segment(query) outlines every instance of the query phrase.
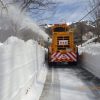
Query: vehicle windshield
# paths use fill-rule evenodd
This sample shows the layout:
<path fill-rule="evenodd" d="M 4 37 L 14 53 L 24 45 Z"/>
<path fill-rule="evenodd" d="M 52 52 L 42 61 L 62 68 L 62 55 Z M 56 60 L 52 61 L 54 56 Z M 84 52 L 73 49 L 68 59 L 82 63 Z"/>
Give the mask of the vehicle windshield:
<path fill-rule="evenodd" d="M 56 27 L 55 29 L 54 27 L 54 32 L 65 32 L 65 28 L 63 27 Z"/>

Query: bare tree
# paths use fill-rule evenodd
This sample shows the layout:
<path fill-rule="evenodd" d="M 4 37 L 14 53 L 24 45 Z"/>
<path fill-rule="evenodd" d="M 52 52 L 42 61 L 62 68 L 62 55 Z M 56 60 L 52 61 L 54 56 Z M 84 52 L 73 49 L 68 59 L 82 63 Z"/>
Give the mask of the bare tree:
<path fill-rule="evenodd" d="M 99 35 L 100 35 L 100 0 L 89 0 L 90 9 L 93 9 L 94 7 L 95 9 L 92 11 L 91 16 L 94 21 L 94 25 L 95 25 L 95 34 L 98 35 L 99 38 Z M 96 8 L 95 7 L 96 7 Z"/>
<path fill-rule="evenodd" d="M 4 3 L 0 0 L 0 7 L 3 7 L 4 5 Z"/>
<path fill-rule="evenodd" d="M 57 3 L 54 2 L 54 0 L 3 0 L 5 1 L 0 0 L 0 6 L 2 6 L 2 10 L 3 9 L 7 8 L 5 9 L 9 8 L 7 7 L 13 4 L 14 5 L 15 4 L 16 6 L 16 3 L 19 7 L 22 13 L 23 11 L 27 12 L 29 12 L 27 13 L 31 15 L 29 16 L 31 16 L 35 19 L 39 21 L 43 20 L 47 20 L 53 17 L 56 12 L 56 9 Z"/>
<path fill-rule="evenodd" d="M 52 0 L 12 0 L 14 4 L 15 3 L 19 4 L 19 5 L 21 9 L 21 11 L 26 11 L 31 13 L 29 14 L 33 15 L 31 16 L 38 19 L 39 20 L 47 19 L 52 17 L 52 14 L 53 16 L 56 10 L 55 7 L 56 9 L 57 4 Z M 48 13 L 50 14 L 47 14 Z"/>

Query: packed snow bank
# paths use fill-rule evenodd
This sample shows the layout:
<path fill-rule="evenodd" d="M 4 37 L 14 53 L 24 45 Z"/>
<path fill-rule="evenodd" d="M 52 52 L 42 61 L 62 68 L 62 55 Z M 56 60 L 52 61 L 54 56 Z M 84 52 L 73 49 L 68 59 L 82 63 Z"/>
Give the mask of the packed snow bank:
<path fill-rule="evenodd" d="M 45 65 L 37 75 L 35 79 L 36 79 L 36 80 L 31 88 L 31 91 L 30 89 L 28 94 L 23 96 L 22 100 L 39 100 L 43 89 L 46 77 L 47 73 L 47 69 L 45 67 Z"/>
<path fill-rule="evenodd" d="M 0 43 L 0 100 L 25 100 L 24 97 L 27 97 L 28 99 L 26 100 L 38 100 L 39 97 L 42 91 L 44 82 L 45 82 L 46 74 L 47 70 L 45 66 L 44 60 L 45 56 L 45 49 L 39 45 L 38 44 L 38 43 L 32 40 L 30 40 L 26 42 L 15 37 L 11 37 L 3 43 Z M 32 96 L 28 95 L 31 93 L 32 93 Z M 32 97 L 32 98 L 28 98 L 30 97 Z"/>
<path fill-rule="evenodd" d="M 93 43 L 97 38 L 98 37 L 94 37 L 90 39 L 89 40 L 82 44 L 82 46 L 85 46 L 89 44 L 89 43 Z M 80 45 L 77 47 L 81 47 L 81 45 Z"/>
<path fill-rule="evenodd" d="M 85 66 L 86 69 L 92 73 L 97 77 L 100 78 L 100 43 L 95 43 L 93 42 L 88 44 L 84 43 L 87 45 L 82 46 L 84 47 L 79 46 L 79 51 L 81 55 L 82 53 L 82 61 Z"/>

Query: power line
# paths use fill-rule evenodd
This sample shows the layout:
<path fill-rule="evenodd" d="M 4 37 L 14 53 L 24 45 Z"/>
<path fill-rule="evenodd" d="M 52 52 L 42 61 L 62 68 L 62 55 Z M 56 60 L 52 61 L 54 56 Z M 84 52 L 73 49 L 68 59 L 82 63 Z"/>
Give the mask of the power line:
<path fill-rule="evenodd" d="M 100 6 L 100 2 L 98 5 L 91 10 L 83 17 L 77 22 L 80 22 L 81 21 L 92 12 L 99 6 Z"/>

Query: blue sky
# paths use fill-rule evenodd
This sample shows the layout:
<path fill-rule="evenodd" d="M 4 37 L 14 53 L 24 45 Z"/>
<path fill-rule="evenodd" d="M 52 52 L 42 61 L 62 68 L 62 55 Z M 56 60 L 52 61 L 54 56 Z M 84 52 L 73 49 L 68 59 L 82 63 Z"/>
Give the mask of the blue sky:
<path fill-rule="evenodd" d="M 87 15 L 88 9 L 88 4 L 89 6 L 88 0 L 57 0 L 55 1 L 60 3 L 59 4 L 56 8 L 56 12 L 52 17 L 51 19 L 46 22 L 49 23 L 56 23 L 65 22 L 65 21 L 69 23 L 76 22 L 82 18 L 86 13 Z M 83 20 L 88 19 L 88 17 L 86 18 Z"/>
<path fill-rule="evenodd" d="M 88 7 L 89 9 L 89 2 L 88 1 L 90 0 L 51 0 L 57 3 L 59 3 L 55 9 L 54 10 L 56 11 L 55 14 L 52 15 L 52 11 L 47 13 L 43 13 L 47 18 L 50 17 L 50 19 L 44 21 L 43 19 L 42 23 L 46 23 L 50 24 L 55 23 L 66 22 L 70 23 L 79 21 L 84 15 L 86 15 L 89 10 Z M 33 16 L 34 21 L 35 19 L 39 19 L 36 17 L 34 18 Z M 6 1 L 13 1 L 11 0 L 3 0 Z M 88 17 L 86 18 L 83 20 L 88 19 Z M 38 17 L 41 19 L 41 16 Z M 33 14 L 29 14 L 30 16 Z"/>

